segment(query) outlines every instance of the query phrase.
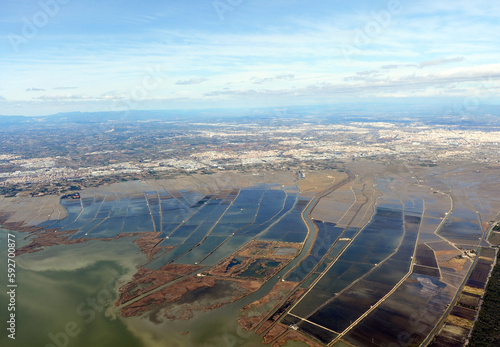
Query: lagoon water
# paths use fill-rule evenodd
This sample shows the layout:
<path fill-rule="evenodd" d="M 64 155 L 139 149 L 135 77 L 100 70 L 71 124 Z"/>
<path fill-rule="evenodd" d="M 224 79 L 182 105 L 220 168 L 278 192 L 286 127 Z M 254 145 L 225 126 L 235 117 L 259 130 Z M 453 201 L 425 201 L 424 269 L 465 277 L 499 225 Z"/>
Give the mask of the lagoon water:
<path fill-rule="evenodd" d="M 36 253 L 16 257 L 16 277 L 17 281 L 16 296 L 16 340 L 9 339 L 3 331 L 0 335 L 0 346 L 57 346 L 61 345 L 76 346 L 142 346 L 140 339 L 133 334 L 121 320 L 107 312 L 103 307 L 107 304 L 111 307 L 116 295 L 115 288 L 118 280 L 126 276 L 126 270 L 138 257 L 130 259 L 128 264 L 120 259 L 113 259 L 114 255 L 109 253 L 102 257 L 96 255 L 104 250 L 103 242 L 96 241 L 92 244 L 56 247 Z M 7 297 L 4 289 L 7 279 L 5 262 L 7 258 L 6 241 L 8 231 L 0 229 L 0 243 L 2 247 L 0 254 L 2 267 L 1 276 L 2 290 L 0 294 L 0 315 L 3 322 L 7 321 Z M 97 300 L 97 304 L 93 309 L 88 300 Z M 15 233 L 20 243 L 22 235 Z M 64 331 L 68 326 L 71 337 Z M 123 241 L 118 247 L 127 247 Z M 103 301 L 104 305 L 100 305 L 98 299 Z"/>
<path fill-rule="evenodd" d="M 138 266 L 146 262 L 146 258 L 137 246 L 131 243 L 131 238 L 123 238 L 110 242 L 93 240 L 83 244 L 56 246 L 36 253 L 23 255 L 16 258 L 16 273 L 18 281 L 16 309 L 16 339 L 11 341 L 3 330 L 0 336 L 0 346 L 42 346 L 51 347 L 61 345 L 75 347 L 102 346 L 146 347 L 245 346 L 264 346 L 260 337 L 244 331 L 238 326 L 237 317 L 239 309 L 250 301 L 250 297 L 212 311 L 195 313 L 193 318 L 189 320 L 172 321 L 165 319 L 155 311 L 145 317 L 122 318 L 118 315 L 114 303 L 117 293 L 117 288 L 131 277 Z M 0 319 L 6 323 L 8 314 L 7 307 L 8 300 L 5 289 L 7 278 L 5 260 L 7 256 L 6 242 L 9 231 L 0 228 L 0 255 L 2 267 L 0 272 L 2 289 L 0 293 Z M 297 347 L 306 345 L 296 342 L 289 342 L 286 347 Z M 18 246 L 27 243 L 21 239 L 23 234 L 15 233 L 18 237 Z M 65 330 L 68 327 L 73 336 L 68 336 Z"/>
<path fill-rule="evenodd" d="M 242 331 L 237 322 L 239 311 L 243 306 L 267 294 L 277 280 L 277 275 L 257 292 L 238 301 L 209 312 L 194 312 L 194 317 L 188 320 L 169 321 L 157 309 L 141 317 L 124 318 L 119 315 L 119 308 L 114 306 L 119 288 L 130 280 L 140 266 L 158 267 L 170 261 L 183 264 L 192 264 L 199 261 L 206 265 L 215 263 L 260 234 L 264 239 L 300 242 L 307 238 L 305 250 L 309 248 L 314 237 L 307 235 L 307 229 L 302 221 L 301 214 L 308 201 L 298 199 L 297 188 L 285 190 L 262 187 L 238 190 L 223 200 L 198 194 L 191 196 L 189 192 L 174 192 L 168 196 L 149 194 L 119 198 L 82 196 L 81 200 L 62 200 L 68 212 L 68 218 L 56 222 L 44 223 L 44 227 L 65 230 L 78 230 L 71 238 L 86 238 L 86 242 L 79 244 L 54 246 L 41 251 L 16 257 L 18 282 L 16 316 L 17 322 L 16 341 L 11 341 L 4 333 L 0 335 L 0 346 L 124 346 L 128 347 L 143 346 L 255 346 L 264 345 L 261 338 L 253 333 Z M 160 231 L 167 242 L 178 247 L 150 263 L 130 236 L 105 242 L 96 237 L 113 237 L 125 231 Z M 6 290 L 0 291 L 0 318 L 6 322 L 8 314 Z M 0 240 L 3 247 L 0 251 L 1 265 L 7 258 L 6 240 L 8 231 L 0 229 Z M 278 274 L 283 275 L 304 256 L 304 252 Z M 0 271 L 0 284 L 7 283 L 6 264 Z M 27 234 L 18 234 L 18 247 L 30 242 L 22 239 Z M 298 342 L 289 342 L 286 346 L 305 346 Z M 284 230 L 295 232 L 290 235 L 283 235 Z M 200 247 L 193 247 L 206 236 Z"/>

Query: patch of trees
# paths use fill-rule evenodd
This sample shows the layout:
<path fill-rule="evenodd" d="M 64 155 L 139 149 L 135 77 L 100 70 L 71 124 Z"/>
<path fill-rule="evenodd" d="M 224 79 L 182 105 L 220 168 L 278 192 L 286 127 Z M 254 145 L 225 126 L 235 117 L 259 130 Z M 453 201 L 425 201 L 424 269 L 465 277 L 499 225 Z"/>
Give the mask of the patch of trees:
<path fill-rule="evenodd" d="M 500 346 L 500 264 L 500 251 L 497 257 L 497 263 L 492 272 L 490 280 L 487 286 L 485 296 L 478 319 L 474 326 L 469 343 L 469 346 Z"/>

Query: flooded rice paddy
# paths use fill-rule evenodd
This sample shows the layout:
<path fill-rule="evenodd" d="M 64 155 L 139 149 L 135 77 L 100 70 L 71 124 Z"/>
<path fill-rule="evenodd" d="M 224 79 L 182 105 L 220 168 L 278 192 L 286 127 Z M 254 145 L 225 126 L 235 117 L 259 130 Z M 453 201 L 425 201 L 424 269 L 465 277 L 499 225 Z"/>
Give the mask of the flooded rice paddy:
<path fill-rule="evenodd" d="M 60 201 L 68 213 L 63 220 L 43 222 L 41 226 L 52 232 L 71 232 L 71 240 L 83 239 L 86 243 L 54 247 L 20 257 L 26 285 L 20 296 L 35 296 L 37 282 L 57 289 L 40 293 L 47 302 L 35 304 L 30 298 L 20 305 L 20 311 L 33 323 L 37 312 L 29 312 L 30 304 L 51 317 L 66 307 L 78 307 L 81 301 L 98 295 L 101 288 L 109 286 L 111 294 L 90 325 L 73 310 L 33 329 L 39 338 L 23 337 L 28 345 L 51 343 L 49 334 L 73 319 L 83 332 L 74 339 L 76 346 L 84 346 L 119 335 L 119 344 L 125 346 L 165 345 L 165 340 L 173 346 L 224 345 L 227 339 L 238 341 L 233 345 L 264 346 L 262 338 L 275 324 L 288 331 L 296 330 L 325 344 L 367 346 L 412 345 L 424 341 L 445 313 L 471 321 L 480 302 L 480 296 L 470 292 L 458 292 L 462 285 L 479 290 L 485 288 L 492 265 L 492 249 L 484 246 L 484 226 L 480 214 L 490 213 L 492 208 L 475 194 L 463 194 L 468 200 L 464 202 L 443 188 L 448 183 L 438 179 L 442 191 L 403 184 L 395 177 L 376 177 L 371 188 L 378 192 L 373 199 L 358 200 L 365 191 L 357 187 L 352 200 L 340 193 L 342 212 L 333 211 L 336 221 L 311 218 L 311 212 L 320 195 L 303 195 L 297 187 L 272 184 L 256 184 L 250 187 L 221 189 L 209 192 L 193 189 L 173 189 L 164 187 L 126 194 L 97 190 L 82 194 L 81 199 L 65 199 Z M 222 282 L 189 290 L 167 308 L 171 311 L 181 311 L 197 302 L 223 302 L 222 307 L 204 312 L 195 310 L 189 320 L 168 320 L 159 306 L 141 317 L 123 318 L 113 305 L 119 287 L 131 279 L 137 269 L 158 270 L 170 266 L 193 266 L 193 270 L 204 276 L 219 265 L 225 263 L 223 270 L 228 273 L 244 264 L 245 268 L 231 275 L 231 279 L 261 281 L 260 288 L 234 302 L 228 299 L 236 289 L 234 282 Z M 293 283 L 296 289 L 305 292 L 294 301 L 283 300 L 268 308 L 269 314 L 261 324 L 269 323 L 260 336 L 253 332 L 242 332 L 236 322 L 241 308 L 270 293 L 274 286 L 282 281 Z M 131 241 L 146 233 L 156 233 L 158 252 L 149 258 Z M 276 244 L 274 256 L 249 257 L 248 244 Z M 458 293 L 458 306 L 448 307 Z M 322 215 L 327 215 L 328 204 L 322 204 Z M 450 337 L 464 332 L 449 330 Z M 331 208 L 336 209 L 335 200 L 330 199 Z M 289 257 L 291 261 L 283 262 L 280 257 Z M 56 267 L 50 260 L 62 262 Z"/>

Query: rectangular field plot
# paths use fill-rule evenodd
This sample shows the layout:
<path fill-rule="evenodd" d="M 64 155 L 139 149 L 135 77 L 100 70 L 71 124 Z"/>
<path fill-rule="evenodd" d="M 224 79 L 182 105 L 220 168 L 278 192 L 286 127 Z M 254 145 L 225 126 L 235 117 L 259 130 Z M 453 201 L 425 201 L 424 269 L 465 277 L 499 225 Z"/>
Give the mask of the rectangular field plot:
<path fill-rule="evenodd" d="M 438 233 L 441 236 L 452 242 L 461 244 L 474 245 L 479 245 L 479 240 L 483 234 L 482 228 L 479 224 L 476 214 L 471 210 L 459 205 L 454 209 L 452 214 L 448 218 Z"/>
<path fill-rule="evenodd" d="M 340 292 L 349 286 L 356 280 L 362 277 L 375 267 L 377 263 L 386 258 L 396 251 L 400 243 L 405 244 L 403 238 L 403 213 L 399 210 L 391 210 L 380 206 L 371 222 L 362 230 L 347 249 L 311 290 L 292 310 L 292 314 L 305 318 L 310 317 L 312 321 L 319 323 L 334 331 L 345 324 L 338 325 L 331 320 L 344 315 L 337 316 L 330 310 L 337 310 L 332 306 L 322 307 Z M 406 253 L 410 248 L 403 248 L 407 262 L 396 261 L 384 263 L 385 267 L 379 274 L 380 281 L 387 281 L 389 286 L 398 281 L 408 269 L 410 258 Z M 415 243 L 418 227 L 412 231 L 406 234 L 406 242 L 410 245 Z M 371 285 L 365 284 L 362 290 L 367 290 Z M 324 317 L 329 317 L 329 323 L 325 323 Z M 387 272 L 395 276 L 382 276 Z M 372 302 L 376 298 L 379 294 L 372 297 Z M 385 288 L 386 292 L 391 289 Z M 401 269 L 399 273 L 397 269 Z M 383 289 L 380 293 L 384 293 Z M 320 311 L 316 312 L 321 307 Z"/>
<path fill-rule="evenodd" d="M 101 223 L 104 221 L 102 220 L 93 220 L 89 222 L 87 221 L 79 221 L 77 224 L 76 222 L 71 225 L 81 224 L 80 225 L 76 233 L 72 235 L 71 239 L 79 238 L 84 237 Z"/>
<path fill-rule="evenodd" d="M 348 327 L 351 323 L 357 319 L 393 289 L 393 288 L 407 273 L 410 267 L 411 259 L 417 236 L 419 217 L 411 217 L 405 216 L 406 231 L 400 246 L 392 256 L 369 272 L 357 282 L 353 284 L 340 294 L 321 307 L 317 312 L 306 318 L 311 321 L 322 325 L 334 331 L 342 331 Z"/>
<path fill-rule="evenodd" d="M 127 216 L 124 219 L 122 231 L 124 233 L 147 232 L 151 232 L 155 231 L 154 225 L 150 214 L 146 214 L 142 215 Z"/>
<path fill-rule="evenodd" d="M 117 235 L 121 233 L 121 227 L 123 223 L 123 218 L 110 218 L 103 221 L 90 231 L 87 237 L 96 238 L 113 238 L 117 236 Z"/>
<path fill-rule="evenodd" d="M 300 263 L 298 267 L 289 274 L 286 279 L 290 281 L 301 282 L 305 277 L 305 276 L 317 266 L 321 260 L 343 232 L 343 228 L 337 228 L 334 223 L 315 221 L 315 224 L 318 228 L 318 233 L 310 254 Z"/>
<path fill-rule="evenodd" d="M 439 241 L 443 240 L 440 237 L 435 234 L 442 220 L 439 218 L 435 218 L 424 216 L 423 220 L 421 224 L 419 242 L 422 243 Z"/>
<path fill-rule="evenodd" d="M 307 200 L 302 200 L 298 199 L 292 209 L 286 214 L 275 224 L 259 236 L 259 240 L 273 241 L 296 242 L 303 242 L 307 234 L 307 228 L 302 218 L 302 212 L 308 202 Z"/>
<path fill-rule="evenodd" d="M 412 274 L 394 293 L 344 336 L 344 340 L 355 346 L 374 346 L 387 345 L 396 340 L 408 345 L 419 345 L 434 327 L 436 323 L 441 317 L 454 294 L 454 289 L 447 286 L 436 278 Z"/>
<path fill-rule="evenodd" d="M 219 222 L 224 223 L 235 223 L 248 224 L 253 222 L 258 210 L 264 194 L 264 190 L 243 189 L 227 210 Z"/>
<path fill-rule="evenodd" d="M 285 192 L 281 190 L 266 190 L 263 195 L 254 223 L 257 224 L 262 224 L 270 220 L 275 216 L 283 209 L 286 197 Z"/>
<path fill-rule="evenodd" d="M 479 306 L 480 301 L 481 297 L 480 295 L 468 293 L 466 292 L 462 292 L 459 298 L 458 303 L 459 305 L 463 307 L 467 307 L 473 309 L 477 309 Z"/>
<path fill-rule="evenodd" d="M 309 335 L 316 337 L 320 341 L 325 344 L 331 341 L 339 335 L 335 332 L 330 331 L 319 325 L 314 324 L 306 321 L 302 321 L 296 324 L 299 328 L 299 329 Z"/>
<path fill-rule="evenodd" d="M 424 244 L 421 244 L 417 246 L 416 255 L 416 264 L 431 267 L 437 268 L 438 267 L 437 262 L 434 251 L 431 248 Z"/>
<path fill-rule="evenodd" d="M 493 261 L 485 258 L 480 258 L 473 269 L 467 282 L 467 286 L 482 289 L 486 287 L 488 276 L 491 270 L 492 264 L 493 266 Z"/>
<path fill-rule="evenodd" d="M 236 250 L 242 247 L 252 239 L 250 236 L 238 235 L 238 234 L 229 238 L 222 244 L 218 248 L 214 250 L 214 252 L 204 259 L 202 263 L 204 265 L 212 265 L 216 264 L 223 259 L 232 253 Z"/>

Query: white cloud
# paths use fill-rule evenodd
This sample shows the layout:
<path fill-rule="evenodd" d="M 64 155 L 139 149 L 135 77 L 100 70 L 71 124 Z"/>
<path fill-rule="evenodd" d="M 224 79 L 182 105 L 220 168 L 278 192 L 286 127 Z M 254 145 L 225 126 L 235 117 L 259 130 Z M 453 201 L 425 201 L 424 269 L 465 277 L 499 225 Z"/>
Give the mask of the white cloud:
<path fill-rule="evenodd" d="M 78 89 L 78 87 L 55 87 L 52 89 L 57 90 L 67 90 L 74 89 Z"/>
<path fill-rule="evenodd" d="M 438 65 L 464 61 L 466 59 L 463 57 L 456 57 L 452 58 L 442 58 L 426 61 L 420 62 L 418 66 L 420 67 L 418 68 L 422 68 L 430 66 L 434 66 Z"/>
<path fill-rule="evenodd" d="M 194 85 L 199 84 L 203 82 L 208 81 L 208 79 L 206 78 L 191 78 L 193 79 L 184 80 L 180 80 L 175 83 L 175 84 L 180 85 Z"/>
<path fill-rule="evenodd" d="M 257 78 L 251 78 L 255 81 L 252 83 L 257 84 L 261 84 L 277 80 L 288 80 L 286 81 L 292 80 L 296 77 L 295 76 L 294 74 L 281 74 L 283 75 L 273 76 L 275 77 Z"/>

